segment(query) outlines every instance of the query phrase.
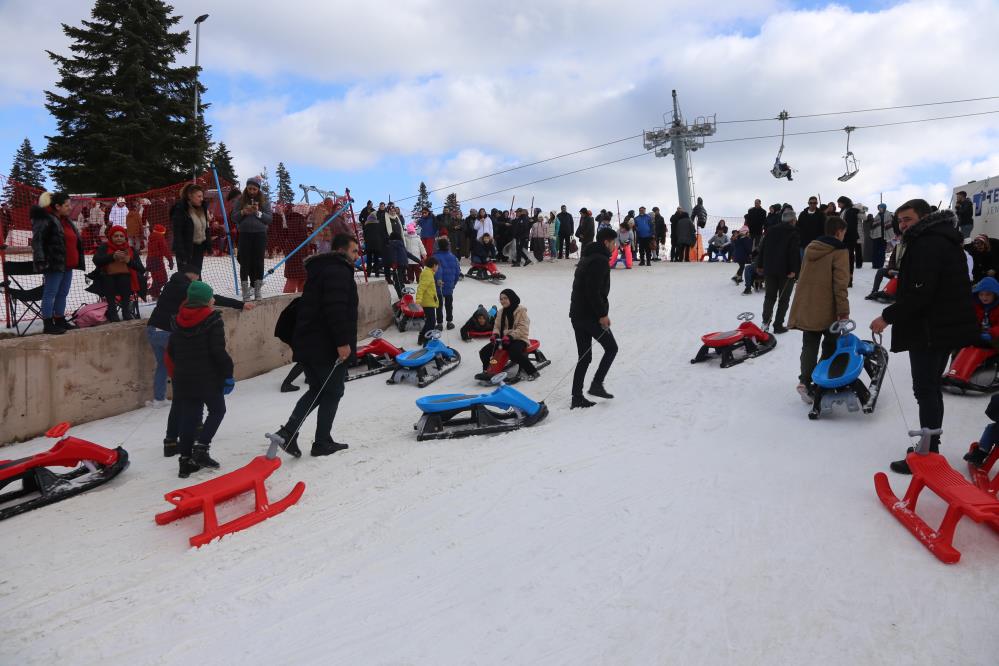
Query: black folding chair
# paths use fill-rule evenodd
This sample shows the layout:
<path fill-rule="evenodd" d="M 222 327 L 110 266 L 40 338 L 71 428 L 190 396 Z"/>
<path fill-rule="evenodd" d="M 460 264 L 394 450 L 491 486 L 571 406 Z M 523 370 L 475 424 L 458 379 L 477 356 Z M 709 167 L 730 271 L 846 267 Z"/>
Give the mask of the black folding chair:
<path fill-rule="evenodd" d="M 27 285 L 27 276 L 42 276 L 35 269 L 32 261 L 12 261 L 4 260 L 2 264 L 3 272 L 3 280 L 0 285 L 4 289 L 7 313 L 7 328 L 13 327 L 17 332 L 18 336 L 23 336 L 34 321 L 42 316 L 41 309 L 41 303 L 44 287 L 43 283 L 33 287 Z"/>

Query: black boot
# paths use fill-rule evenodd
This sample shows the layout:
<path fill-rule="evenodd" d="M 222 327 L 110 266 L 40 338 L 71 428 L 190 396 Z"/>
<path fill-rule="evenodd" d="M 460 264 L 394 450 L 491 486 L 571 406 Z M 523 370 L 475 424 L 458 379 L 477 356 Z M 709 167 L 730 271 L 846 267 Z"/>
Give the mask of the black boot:
<path fill-rule="evenodd" d="M 594 396 L 599 397 L 606 399 L 612 399 L 615 397 L 606 391 L 602 383 L 594 381 L 591 385 L 588 391 L 589 394 Z"/>
<path fill-rule="evenodd" d="M 197 444 L 193 446 L 192 460 L 203 468 L 220 469 L 220 464 L 209 456 L 209 444 Z"/>
<path fill-rule="evenodd" d="M 746 288 L 743 290 L 742 294 L 745 295 L 751 295 L 753 292 L 751 287 L 747 284 Z"/>
<path fill-rule="evenodd" d="M 963 456 L 964 460 L 980 468 L 984 464 L 990 454 L 977 446 Z"/>
<path fill-rule="evenodd" d="M 53 317 L 53 323 L 66 331 L 73 330 L 77 330 L 78 327 L 68 322 L 64 316 L 62 317 Z"/>
<path fill-rule="evenodd" d="M 299 391 L 300 387 L 291 383 L 291 382 L 286 381 L 281 384 L 280 391 L 284 393 Z"/>
<path fill-rule="evenodd" d="M 898 461 L 893 461 L 890 465 L 890 469 L 898 474 L 911 475 L 911 471 L 907 463 L 906 458 Z M 939 453 L 939 437 L 934 435 L 931 439 L 930 448 L 930 453 Z M 914 447 L 907 447 L 907 455 L 915 450 Z"/>
<path fill-rule="evenodd" d="M 339 451 L 349 449 L 348 445 L 343 443 L 338 443 L 330 438 L 322 442 L 316 442 L 312 445 L 311 452 L 311 456 L 316 457 L 331 455 Z"/>
<path fill-rule="evenodd" d="M 173 438 L 165 438 L 163 441 L 163 453 L 164 457 L 171 457 L 177 455 L 179 452 L 177 439 Z"/>
<path fill-rule="evenodd" d="M 117 305 L 113 303 L 109 302 L 107 306 L 106 313 L 106 317 L 108 322 L 118 322 L 120 321 L 118 313 Z"/>
<path fill-rule="evenodd" d="M 281 440 L 278 445 L 282 450 L 296 458 L 300 458 L 302 453 L 297 443 L 298 437 L 298 432 L 293 437 L 291 434 L 284 426 L 278 429 L 276 434 Z"/>
<path fill-rule="evenodd" d="M 190 474 L 199 471 L 202 467 L 192 458 L 185 456 L 181 456 L 179 459 L 179 478 L 187 479 Z"/>
<path fill-rule="evenodd" d="M 55 324 L 53 318 L 44 318 L 43 321 L 43 333 L 48 334 L 62 335 L 67 331 L 65 329 Z"/>
<path fill-rule="evenodd" d="M 597 403 L 590 401 L 582 396 L 573 396 L 571 404 L 570 409 L 581 408 L 588 408 L 593 406 Z"/>

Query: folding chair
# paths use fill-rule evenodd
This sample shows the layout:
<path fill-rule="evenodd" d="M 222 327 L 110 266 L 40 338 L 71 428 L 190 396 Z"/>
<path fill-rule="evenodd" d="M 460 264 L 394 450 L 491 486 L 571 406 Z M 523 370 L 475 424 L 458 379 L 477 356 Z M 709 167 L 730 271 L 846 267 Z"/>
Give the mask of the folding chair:
<path fill-rule="evenodd" d="M 3 278 L 0 284 L 4 291 L 7 316 L 7 328 L 15 328 L 19 337 L 25 335 L 31 324 L 37 319 L 41 318 L 41 302 L 44 288 L 42 283 L 34 287 L 27 286 L 26 276 L 41 275 L 35 269 L 32 261 L 14 261 L 2 260 Z M 23 280 L 16 279 L 19 275 Z"/>

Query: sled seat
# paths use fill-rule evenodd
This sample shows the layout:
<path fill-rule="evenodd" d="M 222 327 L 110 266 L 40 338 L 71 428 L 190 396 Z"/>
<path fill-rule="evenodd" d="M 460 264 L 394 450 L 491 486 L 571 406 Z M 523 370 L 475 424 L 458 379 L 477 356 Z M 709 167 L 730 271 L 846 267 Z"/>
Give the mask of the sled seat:
<path fill-rule="evenodd" d="M 990 480 L 989 476 L 999 459 L 999 445 L 993 448 L 987 459 L 980 467 L 969 462 L 969 470 L 973 483 L 978 487 L 993 497 L 999 496 L 999 474 Z M 971 445 L 970 450 L 973 451 L 979 447 L 977 442 Z"/>
<path fill-rule="evenodd" d="M 830 358 L 820 361 L 813 372 L 812 381 L 816 384 L 827 389 L 838 389 L 849 385 L 859 377 L 864 367 L 865 357 L 873 352 L 873 346 L 869 343 L 863 341 L 853 335 L 846 335 L 839 338 L 836 350 Z"/>
<path fill-rule="evenodd" d="M 732 331 L 710 333 L 702 336 L 702 343 L 707 346 L 714 348 L 730 346 L 744 340 L 744 335 L 742 331 L 737 329 Z"/>
<path fill-rule="evenodd" d="M 957 563 L 962 555 L 953 545 L 954 532 L 961 519 L 966 516 L 978 523 L 984 523 L 999 532 L 999 500 L 967 480 L 951 467 L 944 456 L 935 453 L 921 454 L 914 452 L 907 455 L 906 460 L 912 473 L 912 479 L 904 497 L 900 500 L 894 494 L 884 473 L 878 472 L 874 478 L 876 491 L 883 504 L 928 550 L 944 563 Z M 915 513 L 918 496 L 924 488 L 929 488 L 949 506 L 938 530 L 934 530 Z"/>
<path fill-rule="evenodd" d="M 273 504 L 269 502 L 264 482 L 281 464 L 280 459 L 258 456 L 245 466 L 202 483 L 173 491 L 164 496 L 166 501 L 174 505 L 175 509 L 155 515 L 155 523 L 162 525 L 193 514 L 202 513 L 205 518 L 202 532 L 189 538 L 191 547 L 200 547 L 218 537 L 245 529 L 282 512 L 297 502 L 305 491 L 305 484 L 299 481 L 287 496 Z M 216 511 L 216 505 L 249 491 L 255 492 L 255 510 L 219 526 Z"/>
<path fill-rule="evenodd" d="M 421 411 L 425 413 L 435 413 L 466 409 L 479 402 L 489 394 L 478 395 L 464 394 L 442 394 L 440 395 L 422 397 L 416 400 L 416 404 Z"/>

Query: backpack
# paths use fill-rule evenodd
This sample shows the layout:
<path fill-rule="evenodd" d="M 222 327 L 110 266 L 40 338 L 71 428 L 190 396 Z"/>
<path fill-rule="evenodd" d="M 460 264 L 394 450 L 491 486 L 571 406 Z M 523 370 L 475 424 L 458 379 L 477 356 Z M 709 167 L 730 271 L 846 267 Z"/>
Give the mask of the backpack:
<path fill-rule="evenodd" d="M 293 339 L 296 325 L 297 313 L 301 297 L 297 297 L 288 304 L 280 314 L 276 322 L 274 333 L 275 337 L 291 347 Z"/>
<path fill-rule="evenodd" d="M 106 311 L 107 313 L 107 302 L 101 302 L 81 305 L 73 314 L 72 320 L 75 325 L 80 328 L 90 327 L 102 324 L 107 322 Z"/>

